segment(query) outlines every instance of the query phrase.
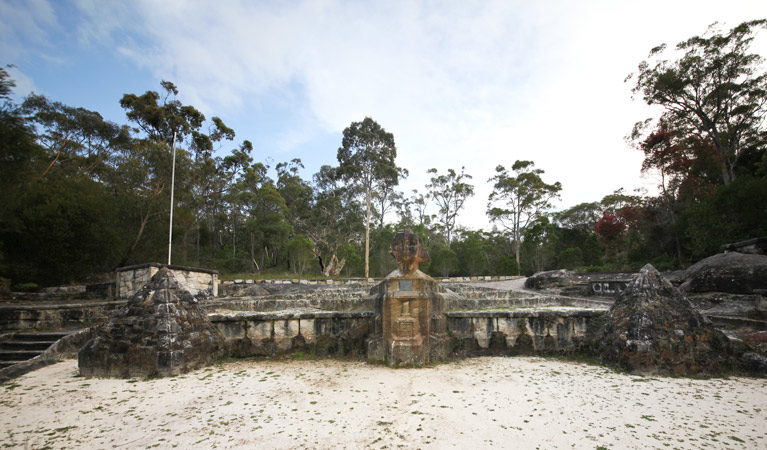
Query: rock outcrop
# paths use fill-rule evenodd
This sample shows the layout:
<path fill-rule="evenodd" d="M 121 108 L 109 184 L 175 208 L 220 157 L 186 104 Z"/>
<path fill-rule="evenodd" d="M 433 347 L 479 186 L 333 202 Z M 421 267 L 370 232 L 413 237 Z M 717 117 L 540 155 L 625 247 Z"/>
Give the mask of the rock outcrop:
<path fill-rule="evenodd" d="M 631 371 L 683 375 L 720 372 L 730 367 L 730 348 L 727 338 L 696 311 L 688 300 L 649 263 L 639 273 L 607 313 L 598 344 L 598 354 L 603 361 Z"/>
<path fill-rule="evenodd" d="M 574 284 L 572 273 L 564 269 L 559 270 L 538 272 L 525 280 L 525 288 L 532 289 L 536 289 L 559 288 L 572 286 Z"/>
<path fill-rule="evenodd" d="M 767 256 L 763 255 L 728 252 L 729 253 L 718 254 L 702 260 L 686 269 L 684 282 L 679 289 L 686 293 L 715 292 L 720 292 L 736 294 L 751 294 L 754 289 L 767 289 Z"/>
<path fill-rule="evenodd" d="M 112 317 L 108 323 L 97 330 L 94 336 L 79 352 L 79 366 L 81 375 L 87 377 L 111 377 L 118 378 L 164 376 L 175 376 L 214 363 L 221 354 L 223 340 L 217 329 L 213 326 L 193 295 L 181 287 L 170 270 L 162 268 L 152 278 L 150 282 L 141 289 Z"/>

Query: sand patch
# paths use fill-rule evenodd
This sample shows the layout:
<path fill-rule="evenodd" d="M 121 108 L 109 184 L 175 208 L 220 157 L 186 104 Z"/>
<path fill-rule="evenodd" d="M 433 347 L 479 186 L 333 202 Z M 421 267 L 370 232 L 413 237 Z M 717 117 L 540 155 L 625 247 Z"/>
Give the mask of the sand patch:
<path fill-rule="evenodd" d="M 682 378 L 643 377 L 614 372 L 605 368 L 533 357 L 497 358 L 474 358 L 423 369 L 394 369 L 357 362 L 329 360 L 305 361 L 238 361 L 200 370 L 180 377 L 152 380 L 85 379 L 78 376 L 76 361 L 66 361 L 36 371 L 0 387 L 0 443 L 9 448 L 484 448 L 700 448 L 767 448 L 767 380 L 746 378 L 698 380 Z"/>

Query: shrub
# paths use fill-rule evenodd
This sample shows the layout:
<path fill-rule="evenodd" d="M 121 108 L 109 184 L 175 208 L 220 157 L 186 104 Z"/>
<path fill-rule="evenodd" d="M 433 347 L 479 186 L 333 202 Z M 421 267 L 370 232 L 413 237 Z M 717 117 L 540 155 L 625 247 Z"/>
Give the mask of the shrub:
<path fill-rule="evenodd" d="M 583 257 L 582 252 L 580 248 L 568 248 L 559 253 L 559 264 L 560 268 L 564 268 L 569 270 L 573 270 L 574 268 L 583 265 Z"/>

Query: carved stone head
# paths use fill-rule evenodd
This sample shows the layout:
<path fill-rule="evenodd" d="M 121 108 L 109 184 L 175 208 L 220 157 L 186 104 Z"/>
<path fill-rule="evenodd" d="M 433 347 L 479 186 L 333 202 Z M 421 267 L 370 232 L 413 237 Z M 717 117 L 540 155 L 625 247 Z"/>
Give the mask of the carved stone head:
<path fill-rule="evenodd" d="M 415 234 L 410 228 L 397 232 L 390 247 L 390 252 L 396 259 L 399 269 L 402 274 L 407 274 L 416 271 L 419 267 L 419 263 L 429 262 L 430 258 L 419 235 Z"/>

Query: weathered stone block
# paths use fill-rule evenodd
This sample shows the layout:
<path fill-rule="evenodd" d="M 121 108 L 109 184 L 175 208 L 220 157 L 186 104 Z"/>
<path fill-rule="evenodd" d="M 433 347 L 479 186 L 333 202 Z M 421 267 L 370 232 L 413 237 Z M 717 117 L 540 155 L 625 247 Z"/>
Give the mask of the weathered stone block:
<path fill-rule="evenodd" d="M 720 371 L 729 366 L 731 350 L 727 338 L 696 311 L 688 300 L 666 279 L 648 264 L 639 273 L 607 313 L 599 344 L 599 354 L 605 361 L 633 371 L 678 374 L 691 374 Z"/>
<path fill-rule="evenodd" d="M 152 280 L 130 299 L 127 304 L 114 315 L 107 324 L 96 331 L 93 338 L 79 352 L 80 374 L 86 377 L 125 377 L 174 376 L 213 363 L 223 351 L 223 338 L 219 332 L 209 321 L 206 313 L 200 309 L 197 300 L 186 290 L 181 287 L 170 269 L 161 268 Z"/>

